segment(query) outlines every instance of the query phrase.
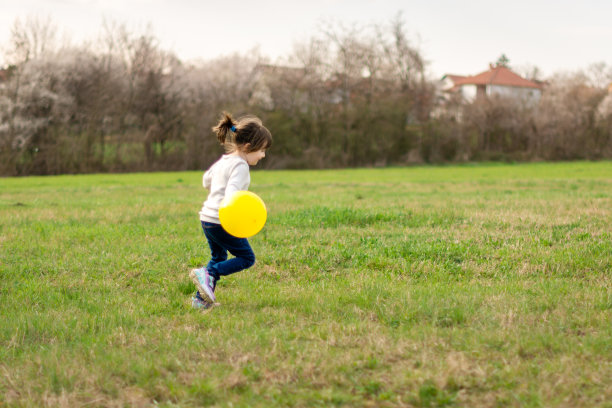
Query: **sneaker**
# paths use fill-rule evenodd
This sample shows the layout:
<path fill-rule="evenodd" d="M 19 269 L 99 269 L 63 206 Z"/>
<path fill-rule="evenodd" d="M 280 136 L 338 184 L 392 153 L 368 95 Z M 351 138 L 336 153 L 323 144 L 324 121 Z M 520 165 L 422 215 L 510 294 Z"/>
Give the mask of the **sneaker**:
<path fill-rule="evenodd" d="M 190 275 L 192 280 L 199 292 L 203 300 L 208 303 L 214 303 L 216 300 L 214 293 L 215 285 L 215 279 L 210 275 L 205 267 L 200 268 L 191 270 Z"/>
<path fill-rule="evenodd" d="M 200 296 L 198 291 L 195 296 L 192 297 L 192 308 L 202 310 L 211 308 L 213 305 L 212 303 L 208 303 L 204 301 L 204 299 Z"/>

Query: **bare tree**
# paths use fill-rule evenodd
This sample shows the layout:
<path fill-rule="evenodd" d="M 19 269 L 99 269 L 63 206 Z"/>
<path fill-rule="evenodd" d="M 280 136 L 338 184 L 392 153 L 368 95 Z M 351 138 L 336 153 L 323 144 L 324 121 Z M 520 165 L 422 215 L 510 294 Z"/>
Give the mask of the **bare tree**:
<path fill-rule="evenodd" d="M 44 19 L 30 16 L 23 22 L 19 19 L 15 20 L 11 29 L 11 35 L 9 43 L 4 52 L 6 60 L 14 67 L 11 76 L 0 92 L 0 96 L 2 111 L 2 124 L 0 128 L 0 144 L 2 155 L 6 156 L 5 163 L 8 172 L 13 173 L 21 171 L 16 168 L 17 159 L 20 155 L 34 152 L 29 149 L 30 143 L 45 125 L 45 106 L 49 101 L 54 99 L 54 93 L 44 86 L 37 87 L 35 83 L 46 82 L 43 73 L 38 72 L 34 73 L 31 62 L 45 57 L 55 50 L 56 29 L 50 18 Z M 23 75 L 29 75 L 33 81 L 24 84 Z M 30 114 L 34 118 L 27 118 Z"/>
<path fill-rule="evenodd" d="M 539 82 L 543 81 L 543 73 L 539 67 L 535 65 L 531 64 L 524 64 L 520 66 L 513 67 L 513 71 L 515 72 L 524 78 L 535 82 Z"/>
<path fill-rule="evenodd" d="M 18 66 L 32 59 L 36 59 L 41 57 L 46 53 L 50 53 L 55 51 L 57 47 L 57 28 L 50 17 L 43 18 L 36 16 L 28 16 L 23 22 L 18 17 L 12 25 L 8 49 L 5 52 L 8 62 Z"/>
<path fill-rule="evenodd" d="M 597 107 L 605 97 L 605 91 L 589 85 L 588 77 L 583 73 L 579 72 L 570 74 L 558 74 L 552 78 L 540 101 L 536 122 L 537 133 L 533 144 L 538 155 L 547 159 L 564 159 L 591 158 L 597 151 L 597 147 L 593 145 L 593 134 Z"/>
<path fill-rule="evenodd" d="M 586 74 L 586 79 L 589 86 L 603 90 L 607 90 L 612 83 L 612 66 L 608 66 L 605 62 L 601 62 L 595 63 L 587 67 Z"/>

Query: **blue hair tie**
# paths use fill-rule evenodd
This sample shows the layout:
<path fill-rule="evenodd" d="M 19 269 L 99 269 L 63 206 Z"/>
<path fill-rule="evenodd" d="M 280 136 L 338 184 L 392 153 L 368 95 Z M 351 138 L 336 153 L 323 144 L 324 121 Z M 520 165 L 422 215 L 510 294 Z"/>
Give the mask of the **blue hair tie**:
<path fill-rule="evenodd" d="M 231 129 L 232 132 L 236 132 L 237 129 L 236 128 L 233 124 L 230 129 Z"/>

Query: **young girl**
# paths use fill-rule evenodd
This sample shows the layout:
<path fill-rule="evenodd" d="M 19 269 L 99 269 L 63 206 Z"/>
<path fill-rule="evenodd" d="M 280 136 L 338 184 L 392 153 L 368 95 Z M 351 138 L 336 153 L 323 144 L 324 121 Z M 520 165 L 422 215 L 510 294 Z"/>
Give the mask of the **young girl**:
<path fill-rule="evenodd" d="M 199 309 L 210 307 L 216 300 L 214 293 L 217 281 L 223 276 L 229 275 L 251 267 L 255 262 L 255 256 L 247 239 L 234 237 L 225 231 L 220 224 L 218 210 L 222 200 L 237 191 L 248 189 L 250 182 L 249 166 L 254 166 L 265 156 L 265 152 L 272 145 L 272 137 L 270 131 L 262 125 L 261 119 L 251 116 L 244 117 L 236 121 L 225 111 L 220 121 L 213 129 L 220 143 L 225 147 L 226 153 L 206 171 L 203 177 L 203 186 L 210 191 L 200 213 L 200 220 L 211 251 L 211 259 L 206 267 L 191 270 L 190 276 L 198 291 L 192 299 L 192 306 Z M 235 257 L 228 260 L 227 252 Z"/>

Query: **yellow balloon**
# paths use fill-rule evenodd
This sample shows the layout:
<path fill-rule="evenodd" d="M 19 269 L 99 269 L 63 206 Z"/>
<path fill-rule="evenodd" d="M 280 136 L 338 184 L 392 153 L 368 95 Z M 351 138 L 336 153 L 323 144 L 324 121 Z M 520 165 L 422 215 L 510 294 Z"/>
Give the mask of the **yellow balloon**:
<path fill-rule="evenodd" d="M 267 212 L 265 204 L 261 198 L 252 192 L 246 191 L 237 191 L 222 201 L 219 210 L 219 217 L 222 227 L 230 234 L 239 238 L 248 238 L 258 233 L 263 227 L 267 218 Z"/>

